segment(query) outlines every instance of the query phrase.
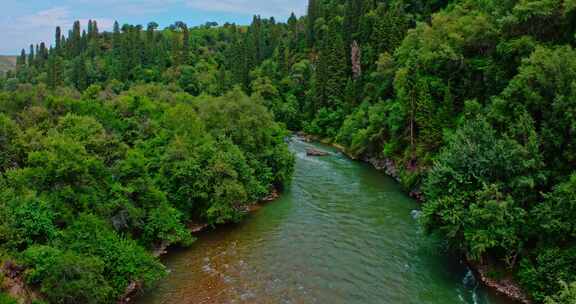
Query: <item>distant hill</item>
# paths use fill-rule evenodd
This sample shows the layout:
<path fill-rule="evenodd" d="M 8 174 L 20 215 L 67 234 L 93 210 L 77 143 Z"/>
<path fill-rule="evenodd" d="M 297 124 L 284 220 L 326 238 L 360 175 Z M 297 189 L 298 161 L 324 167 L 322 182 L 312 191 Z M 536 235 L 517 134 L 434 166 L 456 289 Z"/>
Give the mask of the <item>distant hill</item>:
<path fill-rule="evenodd" d="M 14 68 L 16 64 L 16 56 L 8 56 L 0 55 L 0 74 L 5 73 L 5 72 Z"/>

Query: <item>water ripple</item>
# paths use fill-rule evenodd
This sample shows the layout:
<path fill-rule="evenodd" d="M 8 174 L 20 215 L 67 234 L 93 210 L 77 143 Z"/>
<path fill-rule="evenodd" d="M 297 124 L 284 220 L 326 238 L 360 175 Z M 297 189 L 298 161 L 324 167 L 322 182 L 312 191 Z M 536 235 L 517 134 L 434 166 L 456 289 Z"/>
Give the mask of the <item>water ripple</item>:
<path fill-rule="evenodd" d="M 466 268 L 455 259 L 443 253 L 436 240 L 422 234 L 417 225 L 419 213 L 417 204 L 405 195 L 394 181 L 363 164 L 351 161 L 332 149 L 294 140 L 290 146 L 297 156 L 294 180 L 279 200 L 261 209 L 241 224 L 222 228 L 202 236 L 191 249 L 172 253 L 164 260 L 172 271 L 168 277 L 138 300 L 140 304 L 173 303 L 360 303 L 439 304 L 462 303 L 472 304 L 503 303 L 477 286 L 472 286 Z M 305 152 L 310 146 L 327 150 L 332 154 L 326 157 L 308 157 Z"/>

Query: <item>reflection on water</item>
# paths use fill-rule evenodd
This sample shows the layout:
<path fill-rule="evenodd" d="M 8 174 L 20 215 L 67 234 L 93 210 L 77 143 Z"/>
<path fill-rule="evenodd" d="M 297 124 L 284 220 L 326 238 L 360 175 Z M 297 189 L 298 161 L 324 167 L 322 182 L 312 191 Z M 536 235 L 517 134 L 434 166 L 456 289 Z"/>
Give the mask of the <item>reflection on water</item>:
<path fill-rule="evenodd" d="M 241 224 L 220 227 L 215 231 L 203 234 L 191 248 L 172 251 L 164 260 L 171 272 L 167 278 L 141 296 L 136 302 L 140 304 L 179 303 L 398 303 L 428 303 L 432 304 L 467 303 L 498 304 L 507 303 L 479 287 L 472 275 L 458 260 L 442 251 L 441 242 L 421 233 L 416 222 L 418 215 L 416 202 L 406 196 L 394 181 L 366 165 L 351 161 L 335 151 L 319 145 L 315 148 L 331 150 L 332 156 L 314 158 L 306 156 L 305 149 L 311 145 L 294 139 L 290 145 L 297 158 L 294 179 L 281 198 L 252 214 Z"/>

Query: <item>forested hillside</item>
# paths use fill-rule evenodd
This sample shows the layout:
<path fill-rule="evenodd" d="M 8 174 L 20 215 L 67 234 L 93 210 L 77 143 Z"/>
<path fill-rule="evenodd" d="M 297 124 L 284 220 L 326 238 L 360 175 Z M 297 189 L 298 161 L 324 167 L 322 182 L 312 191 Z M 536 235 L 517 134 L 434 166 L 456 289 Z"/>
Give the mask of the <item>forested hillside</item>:
<path fill-rule="evenodd" d="M 576 0 L 388 0 L 310 0 L 306 17 L 290 16 L 285 23 L 256 16 L 250 26 L 210 23 L 192 28 L 180 21 L 162 30 L 154 21 L 146 26 L 115 24 L 112 32 L 101 32 L 92 20 L 83 31 L 78 21 L 66 36 L 57 27 L 54 42 L 29 46 L 17 60 L 17 70 L 0 79 L 1 189 L 0 256 L 19 262 L 29 285 L 36 286 L 51 303 L 102 303 L 119 296 L 131 279 L 148 283 L 160 276 L 162 266 L 144 251 L 155 244 L 192 241 L 183 224 L 196 220 L 218 223 L 237 220 L 245 204 L 261 198 L 290 177 L 292 160 L 283 143 L 284 129 L 303 131 L 344 147 L 353 158 L 387 160 L 406 189 L 423 195 L 422 225 L 431 233 L 438 233 L 475 264 L 490 265 L 492 277 L 512 277 L 536 303 L 571 303 L 575 302 L 576 262 Z M 72 280 L 75 285 L 59 286 L 61 280 Z"/>

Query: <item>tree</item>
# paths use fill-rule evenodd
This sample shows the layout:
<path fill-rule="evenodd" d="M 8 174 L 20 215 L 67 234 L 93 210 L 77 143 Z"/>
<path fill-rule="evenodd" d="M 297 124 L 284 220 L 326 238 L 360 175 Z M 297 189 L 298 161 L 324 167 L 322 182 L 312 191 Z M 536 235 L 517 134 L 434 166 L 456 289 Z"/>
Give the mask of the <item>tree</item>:
<path fill-rule="evenodd" d="M 69 55 L 70 57 L 74 57 L 79 56 L 82 51 L 83 51 L 82 44 L 81 26 L 80 21 L 75 21 L 71 32 L 69 36 L 69 49 L 68 49 L 70 53 Z"/>
<path fill-rule="evenodd" d="M 55 49 L 59 52 L 62 46 L 61 42 L 62 42 L 61 28 L 58 26 L 56 27 L 55 36 Z"/>
<path fill-rule="evenodd" d="M 316 24 L 316 19 L 320 18 L 321 2 L 317 0 L 309 0 L 308 3 L 306 21 L 306 30 L 307 44 L 309 48 L 314 47 L 317 37 L 316 28 L 315 30 Z"/>
<path fill-rule="evenodd" d="M 25 258 L 26 264 L 32 267 L 27 276 L 28 281 L 32 283 L 39 283 L 41 287 L 41 291 L 46 295 L 48 300 L 55 303 L 73 304 L 78 302 L 93 304 L 103 303 L 112 300 L 112 290 L 104 278 L 104 262 L 98 258 L 82 256 L 70 251 L 65 252 L 48 246 L 35 246 L 28 249 L 25 253 Z"/>
<path fill-rule="evenodd" d="M 347 80 L 347 63 L 346 49 L 344 45 L 344 41 L 340 32 L 340 24 L 339 20 L 334 20 L 327 26 L 320 42 L 319 50 L 318 65 L 316 76 L 316 86 L 317 102 L 320 107 L 328 107 L 333 108 L 343 101 L 344 94 L 344 90 Z"/>
<path fill-rule="evenodd" d="M 558 294 L 552 297 L 547 297 L 545 301 L 545 304 L 553 304 L 572 303 L 576 302 L 576 283 L 567 284 L 564 282 L 562 282 L 562 288 L 558 293 Z"/>
<path fill-rule="evenodd" d="M 115 20 L 113 27 L 112 41 L 112 45 L 113 51 L 117 54 L 121 53 L 120 52 L 121 44 L 121 36 L 119 23 L 116 21 Z"/>
<path fill-rule="evenodd" d="M 21 52 L 20 56 L 17 59 L 17 67 L 21 67 L 26 65 L 26 57 L 27 59 L 26 53 L 24 49 L 22 49 Z"/>
<path fill-rule="evenodd" d="M 71 79 L 73 84 L 78 90 L 82 91 L 88 87 L 88 81 L 86 73 L 86 64 L 84 56 L 78 56 L 73 62 L 73 66 L 72 70 Z M 57 80 L 57 77 L 53 78 Z"/>
<path fill-rule="evenodd" d="M 482 261 L 486 255 L 496 256 L 508 262 L 513 267 L 524 245 L 522 229 L 527 218 L 527 212 L 522 209 L 534 184 L 538 182 L 538 156 L 530 154 L 528 149 L 517 142 L 508 138 L 499 138 L 493 128 L 483 119 L 469 122 L 457 131 L 437 157 L 437 161 L 429 173 L 424 184 L 424 193 L 428 202 L 424 205 L 422 220 L 426 229 L 440 231 L 452 244 L 466 249 L 474 260 Z"/>
<path fill-rule="evenodd" d="M 48 59 L 47 68 L 47 83 L 49 87 L 53 90 L 57 87 L 62 85 L 64 83 L 63 72 L 62 60 L 57 52 L 51 54 Z"/>
<path fill-rule="evenodd" d="M 190 59 L 190 36 L 188 27 L 185 23 L 182 26 L 182 33 L 183 37 L 182 42 L 182 62 L 185 64 L 191 64 Z"/>
<path fill-rule="evenodd" d="M 28 56 L 28 61 L 27 59 L 28 65 L 29 66 L 33 66 L 35 63 L 35 52 L 34 45 L 31 44 L 30 46 L 30 50 Z"/>

